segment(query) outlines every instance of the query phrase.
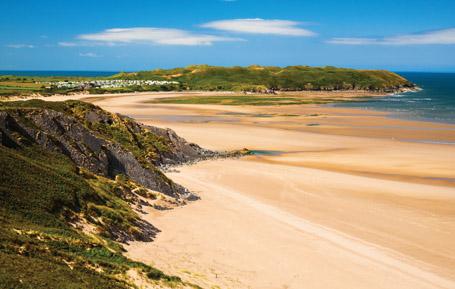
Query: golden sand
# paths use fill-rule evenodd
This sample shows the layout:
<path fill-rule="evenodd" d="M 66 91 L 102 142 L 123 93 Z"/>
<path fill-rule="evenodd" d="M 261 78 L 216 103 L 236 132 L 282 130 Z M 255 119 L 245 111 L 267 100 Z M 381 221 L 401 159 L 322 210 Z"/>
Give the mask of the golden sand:
<path fill-rule="evenodd" d="M 389 119 L 385 113 L 359 110 L 316 106 L 274 106 L 268 107 L 146 104 L 152 98 L 179 94 L 146 94 L 105 96 L 87 99 L 106 109 L 128 115 L 144 123 L 173 129 L 187 139 L 207 148 L 219 150 L 247 148 L 255 150 L 267 150 L 266 154 L 226 160 L 204 161 L 168 174 L 175 181 L 198 193 L 202 199 L 186 206 L 169 211 L 143 216 L 162 231 L 153 243 L 133 242 L 127 247 L 128 255 L 134 259 L 154 264 L 168 273 L 175 274 L 204 287 L 219 286 L 223 288 L 455 288 L 455 144 L 455 125 Z"/>

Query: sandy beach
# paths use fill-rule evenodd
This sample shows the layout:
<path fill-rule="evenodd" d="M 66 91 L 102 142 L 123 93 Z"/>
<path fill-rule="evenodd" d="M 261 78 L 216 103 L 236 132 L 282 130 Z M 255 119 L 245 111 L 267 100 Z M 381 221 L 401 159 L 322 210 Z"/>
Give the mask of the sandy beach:
<path fill-rule="evenodd" d="M 71 97 L 92 102 L 108 110 L 130 116 L 141 122 L 174 129 L 179 135 L 208 149 L 225 150 L 246 148 L 259 151 L 257 155 L 236 159 L 205 161 L 167 173 L 169 177 L 200 195 L 201 199 L 173 210 L 158 212 L 151 210 L 143 216 L 162 231 L 153 242 L 133 242 L 126 247 L 131 258 L 155 265 L 167 273 L 178 275 L 205 288 L 455 288 L 455 134 L 455 125 L 394 119 L 381 112 L 313 105 L 265 106 L 239 106 L 154 104 L 148 101 L 158 97 L 171 97 L 177 93 L 143 93 L 130 95 L 76 96 Z M 61 100 L 69 97 L 52 97 L 47 100 Z"/>

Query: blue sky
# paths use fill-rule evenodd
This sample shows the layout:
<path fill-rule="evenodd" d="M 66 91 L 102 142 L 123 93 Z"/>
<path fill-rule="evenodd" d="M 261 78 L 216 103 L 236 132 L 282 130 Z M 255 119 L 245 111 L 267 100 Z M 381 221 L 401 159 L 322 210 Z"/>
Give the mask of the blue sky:
<path fill-rule="evenodd" d="M 341 1 L 227 0 L 107 1 L 49 1 L 1 1 L 0 36 L 0 70 L 92 70 L 127 71 L 184 66 L 192 64 L 231 65 L 328 65 L 359 68 L 388 69 L 399 71 L 455 71 L 455 0 L 430 1 L 426 0 Z"/>

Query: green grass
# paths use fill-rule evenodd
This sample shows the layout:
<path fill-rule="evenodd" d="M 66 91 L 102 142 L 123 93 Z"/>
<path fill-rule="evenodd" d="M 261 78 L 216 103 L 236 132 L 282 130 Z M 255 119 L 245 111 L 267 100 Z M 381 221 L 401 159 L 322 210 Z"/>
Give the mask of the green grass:
<path fill-rule="evenodd" d="M 12 136 L 18 145 L 13 148 L 0 145 L 0 288 L 130 288 L 131 285 L 125 276 L 127 271 L 133 268 L 152 280 L 171 287 L 183 284 L 179 277 L 165 275 L 160 271 L 145 264 L 130 260 L 124 256 L 122 247 L 111 239 L 116 238 L 116 232 L 124 232 L 132 236 L 140 236 L 142 224 L 137 213 L 131 209 L 128 197 L 131 190 L 140 187 L 121 174 L 114 180 L 95 175 L 74 165 L 72 161 L 64 155 L 48 151 Z M 45 102 L 35 100 L 26 102 L 0 103 L 0 110 L 54 109 L 82 118 L 84 108 L 97 109 L 94 106 L 78 102 Z M 97 229 L 97 233 L 84 234 L 69 223 L 83 219 Z"/>
<path fill-rule="evenodd" d="M 383 70 L 359 70 L 329 66 L 323 67 L 295 66 L 281 67 L 270 66 L 226 67 L 202 65 L 194 65 L 181 68 L 167 69 L 160 69 L 130 73 L 121 73 L 108 77 L 42 77 L 20 76 L 0 76 L 0 96 L 17 95 L 28 95 L 37 92 L 43 95 L 60 94 L 67 94 L 81 91 L 80 89 L 46 88 L 40 83 L 46 82 L 72 80 L 77 81 L 99 79 L 128 79 L 151 80 L 170 80 L 179 82 L 179 85 L 143 86 L 108 89 L 97 88 L 89 89 L 88 92 L 93 94 L 114 93 L 122 93 L 140 91 L 198 90 L 214 91 L 218 90 L 235 91 L 262 91 L 269 89 L 298 91 L 303 90 L 338 90 L 357 89 L 377 91 L 392 91 L 400 86 L 413 86 L 410 82 L 398 74 Z"/>
<path fill-rule="evenodd" d="M 83 210 L 84 203 L 94 194 L 85 180 L 76 174 L 76 169 L 66 158 L 35 149 L 28 149 L 24 151 L 18 151 L 0 146 L 0 201 L 1 205 L 0 214 L 0 284 L 4 284 L 8 288 L 47 288 L 62 286 L 69 288 L 77 288 L 76 284 L 85 284 L 95 286 L 99 288 L 123 288 L 127 285 L 110 276 L 117 270 L 121 270 L 117 260 L 122 257 L 119 252 L 106 257 L 101 266 L 107 268 L 106 273 L 98 274 L 87 269 L 87 266 L 101 263 L 99 258 L 89 258 L 85 255 L 92 250 L 108 250 L 101 245 L 91 241 L 85 236 L 72 229 L 65 220 L 64 215 L 66 210 L 77 212 Z M 77 262 L 72 270 L 65 262 Z"/>
<path fill-rule="evenodd" d="M 65 77 L 61 76 L 49 77 L 27 76 L 0 75 L 0 96 L 26 96 L 34 93 L 38 93 L 42 95 L 65 94 L 75 93 L 83 91 L 83 89 L 77 88 L 62 88 L 52 87 L 46 88 L 48 82 L 71 81 L 85 81 L 101 79 L 108 79 L 111 77 Z M 137 86 L 113 88 L 92 88 L 87 90 L 91 94 L 120 93 L 128 93 L 140 91 L 163 91 L 178 90 L 181 88 L 177 85 L 145 86 Z"/>
<path fill-rule="evenodd" d="M 91 206 L 104 207 L 94 215 L 102 219 L 104 226 L 124 226 L 132 228 L 134 225 L 130 223 L 137 215 L 129 207 L 127 203 L 116 195 L 113 181 L 103 183 L 103 179 L 94 178 L 87 180 L 85 175 L 80 173 L 66 157 L 32 147 L 18 150 L 0 146 L 0 228 L 0 284 L 6 288 L 128 288 L 127 282 L 119 277 L 132 267 L 141 271 L 151 279 L 166 282 L 182 283 L 179 278 L 165 275 L 160 271 L 144 264 L 132 261 L 123 256 L 121 247 L 103 236 L 91 236 L 83 234 L 69 225 L 67 218 L 78 213 L 92 215 Z M 110 211 L 114 216 L 109 215 L 106 211 Z"/>
<path fill-rule="evenodd" d="M 233 67 L 225 67 L 202 65 L 194 65 L 189 67 L 170 69 L 161 69 L 131 73 L 122 73 L 112 77 L 120 79 L 142 79 L 165 80 L 174 80 L 180 82 L 182 89 L 202 90 L 261 91 L 265 89 L 290 90 L 296 91 L 303 90 L 341 90 L 352 89 L 379 90 L 392 89 L 401 85 L 411 85 L 411 83 L 399 75 L 389 71 L 381 70 L 359 70 L 333 67 L 329 66 L 325 67 L 294 66 L 282 67 L 265 66 Z"/>
<path fill-rule="evenodd" d="M 94 105 L 80 101 L 70 100 L 62 102 L 55 102 L 45 101 L 37 99 L 33 99 L 25 101 L 14 101 L 0 102 L 0 109 L 49 109 L 70 114 L 75 109 L 89 109 L 95 107 Z"/>
<path fill-rule="evenodd" d="M 48 95 L 60 93 L 63 94 L 67 94 L 71 92 L 77 91 L 73 89 L 56 89 L 58 88 L 49 89 L 45 88 L 44 82 L 58 81 L 73 80 L 86 80 L 94 78 L 78 77 L 48 77 L 26 76 L 2 75 L 0 77 L 0 96 L 25 96 L 29 95 L 33 93 L 39 93 L 43 95 Z"/>
<path fill-rule="evenodd" d="M 279 105 L 315 104 L 322 104 L 341 100 L 326 98 L 305 98 L 297 96 L 271 96 L 249 95 L 237 95 L 235 96 L 184 96 L 180 97 L 158 98 L 148 102 L 151 103 L 180 104 L 208 104 L 231 105 L 254 105 L 258 106 Z"/>
<path fill-rule="evenodd" d="M 26 86 L 12 86 L 4 85 L 0 85 L 0 90 L 39 90 L 39 88 L 32 87 Z"/>

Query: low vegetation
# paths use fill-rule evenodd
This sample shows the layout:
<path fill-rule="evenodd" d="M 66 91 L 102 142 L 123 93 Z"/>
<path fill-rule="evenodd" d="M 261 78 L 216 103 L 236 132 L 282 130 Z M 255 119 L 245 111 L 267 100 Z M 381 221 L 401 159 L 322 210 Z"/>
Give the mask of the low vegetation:
<path fill-rule="evenodd" d="M 335 96 L 321 97 L 316 97 L 296 95 L 265 95 L 262 94 L 258 95 L 241 95 L 209 96 L 186 96 L 162 98 L 157 98 L 148 102 L 151 103 L 180 104 L 207 104 L 230 105 L 253 105 L 257 106 L 280 105 L 316 104 L 323 104 L 342 101 L 353 100 L 361 100 L 363 97 L 357 96 L 353 98 L 346 97 L 342 98 L 336 98 Z"/>
<path fill-rule="evenodd" d="M 182 89 L 199 90 L 252 91 L 260 92 L 270 90 L 298 91 L 303 90 L 350 90 L 393 91 L 401 87 L 412 86 L 409 81 L 395 73 L 383 70 L 359 70 L 333 67 L 329 66 L 325 67 L 296 66 L 280 67 L 269 66 L 225 67 L 202 65 L 195 65 L 183 68 L 167 69 L 161 69 L 131 73 L 123 73 L 117 74 L 112 78 L 125 79 L 173 80 L 181 83 Z"/>
<path fill-rule="evenodd" d="M 146 82 L 142 84 L 126 85 L 113 85 L 110 87 L 100 87 L 84 84 L 91 84 L 92 82 L 101 81 L 109 82 L 111 80 L 116 81 L 111 77 L 106 78 L 92 77 L 44 77 L 24 76 L 4 75 L 0 77 L 0 97 L 40 95 L 45 96 L 59 94 L 67 95 L 68 94 L 86 92 L 92 94 L 121 93 L 130 93 L 144 91 L 162 91 L 179 90 L 181 89 L 179 84 L 171 83 L 165 83 L 157 85 L 151 85 Z M 80 83 L 81 85 L 74 85 L 74 83 Z"/>
<path fill-rule="evenodd" d="M 45 82 L 50 82 L 67 81 L 70 79 L 75 81 L 78 80 L 86 80 L 90 78 L 78 77 L 42 77 L 22 76 L 6 75 L 2 75 L 0 78 L 0 96 L 6 97 L 11 96 L 26 96 L 36 94 L 44 95 L 61 94 L 67 94 L 79 91 L 73 88 L 60 88 L 54 87 L 50 88 L 46 88 Z"/>
<path fill-rule="evenodd" d="M 126 201 L 116 195 L 116 191 L 121 190 L 115 182 L 97 179 L 93 176 L 87 179 L 87 175 L 82 173 L 67 158 L 57 154 L 47 152 L 35 147 L 20 149 L 13 149 L 0 146 L 0 225 L 0 283 L 3 288 L 129 288 L 133 285 L 127 276 L 128 270 L 134 269 L 149 277 L 151 283 L 155 282 L 170 285 L 183 285 L 178 277 L 168 276 L 156 269 L 144 264 L 131 261 L 122 255 L 122 247 L 109 239 L 112 227 L 117 227 L 134 235 L 135 228 L 134 221 L 139 218 Z M 83 218 L 95 220 L 101 230 L 95 234 L 86 234 L 70 225 L 70 221 L 77 218 Z"/>
<path fill-rule="evenodd" d="M 141 204 L 140 199 L 152 201 L 162 195 L 140 185 L 124 175 L 118 175 L 113 179 L 98 175 L 82 167 L 76 165 L 73 160 L 61 153 L 44 148 L 12 130 L 5 129 L 3 121 L 0 125 L 0 288 L 135 288 L 136 284 L 131 276 L 132 271 L 151 286 L 172 287 L 195 287 L 174 276 L 169 276 L 151 266 L 130 260 L 123 255 L 123 247 L 114 240 L 131 240 L 144 238 L 144 231 L 150 236 L 159 231 L 140 218 L 135 208 Z M 100 109 L 91 105 L 79 102 L 56 102 L 28 101 L 26 102 L 5 102 L 0 105 L 0 112 L 15 111 L 16 115 L 22 112 L 22 122 L 32 127 L 33 123 L 27 122 L 26 115 L 30 110 L 40 111 L 43 109 L 64 112 L 84 121 L 83 115 L 88 111 Z M 119 128 L 97 127 L 99 133 L 112 142 L 121 141 L 125 147 L 133 148 L 132 132 L 128 133 L 120 117 L 117 124 Z M 133 140 L 141 143 L 146 150 L 150 146 L 163 148 L 160 137 L 152 138 L 146 134 L 143 140 Z"/>
<path fill-rule="evenodd" d="M 414 85 L 404 78 L 393 72 L 382 70 L 358 70 L 345 68 L 297 66 L 279 67 L 271 66 L 225 67 L 202 65 L 194 65 L 181 68 L 153 70 L 127 73 L 123 72 L 109 77 L 54 77 L 0 76 L 0 96 L 25 95 L 38 94 L 42 95 L 61 94 L 67 94 L 85 91 L 92 94 L 113 93 L 121 93 L 145 91 L 196 90 L 215 91 L 237 91 L 268 92 L 278 90 L 282 91 L 321 90 L 361 90 L 391 92 L 406 87 L 413 87 Z M 122 87 L 110 87 L 106 88 L 86 86 L 75 87 L 69 84 L 77 82 L 84 83 L 89 83 L 95 80 L 118 80 L 127 82 L 132 80 L 149 81 L 158 81 L 170 84 L 154 85 L 134 85 Z"/>

